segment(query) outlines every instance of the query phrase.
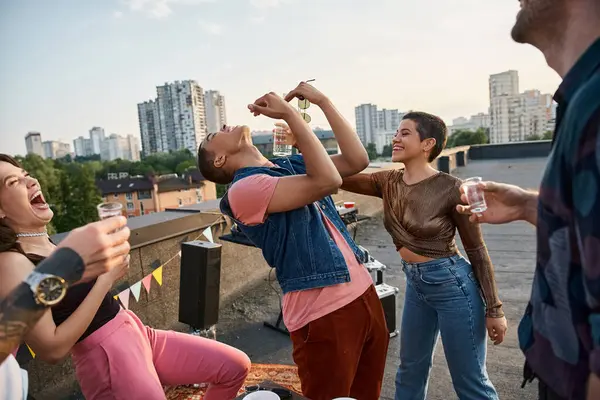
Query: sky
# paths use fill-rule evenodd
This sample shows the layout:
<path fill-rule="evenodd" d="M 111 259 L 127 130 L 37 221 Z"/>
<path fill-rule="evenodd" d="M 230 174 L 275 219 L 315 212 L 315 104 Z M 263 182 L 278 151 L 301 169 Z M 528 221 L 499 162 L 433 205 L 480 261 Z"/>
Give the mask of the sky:
<path fill-rule="evenodd" d="M 512 69 L 519 71 L 521 91 L 534 88 L 552 94 L 560 82 L 558 75 L 547 66 L 541 53 L 532 47 L 513 43 L 509 33 L 520 5 L 518 1 L 478 0 L 162 0 L 3 0 L 0 8 L 0 153 L 25 154 L 24 136 L 29 131 L 40 131 L 44 140 L 70 141 L 79 136 L 87 137 L 90 127 L 101 126 L 109 133 L 140 135 L 136 104 L 156 97 L 156 85 L 177 80 L 194 79 L 206 90 L 217 89 L 225 96 L 228 124 L 249 124 L 253 130 L 271 129 L 273 121 L 265 117 L 252 117 L 245 106 L 267 92 L 286 93 L 303 80 L 315 78 L 315 86 L 329 97 L 344 115 L 354 125 L 354 107 L 363 103 L 375 103 L 380 108 L 427 111 L 439 115 L 449 124 L 455 118 L 488 111 L 488 75 Z M 323 114 L 313 106 L 309 109 L 313 127 L 328 127 Z"/>

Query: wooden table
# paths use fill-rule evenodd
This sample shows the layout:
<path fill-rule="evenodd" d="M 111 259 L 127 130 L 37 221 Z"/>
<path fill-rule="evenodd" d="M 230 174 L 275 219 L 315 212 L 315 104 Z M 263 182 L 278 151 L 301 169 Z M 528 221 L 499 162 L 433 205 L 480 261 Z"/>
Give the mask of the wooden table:
<path fill-rule="evenodd" d="M 260 383 L 259 384 L 260 387 L 265 388 L 279 388 L 289 390 L 289 389 L 286 388 L 282 386 L 271 381 L 266 380 Z M 291 391 L 292 395 L 293 396 L 287 399 L 298 400 L 309 400 L 309 399 L 297 393 L 290 390 Z M 245 399 L 243 398 L 245 398 L 247 394 L 243 394 L 235 398 L 235 400 Z"/>

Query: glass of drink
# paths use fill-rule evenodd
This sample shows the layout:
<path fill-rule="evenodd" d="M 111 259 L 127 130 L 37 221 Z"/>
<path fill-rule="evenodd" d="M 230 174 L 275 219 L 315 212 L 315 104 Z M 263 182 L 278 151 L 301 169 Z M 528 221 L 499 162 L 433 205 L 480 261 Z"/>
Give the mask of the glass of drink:
<path fill-rule="evenodd" d="M 482 177 L 473 177 L 465 180 L 462 185 L 461 188 L 467 198 L 467 201 L 471 209 L 471 213 L 479 214 L 483 213 L 487 208 L 483 190 L 478 186 L 482 181 Z"/>
<path fill-rule="evenodd" d="M 273 131 L 274 132 L 273 141 L 273 155 L 276 157 L 281 157 L 290 156 L 292 153 L 292 148 L 291 139 L 290 135 L 286 134 L 286 129 L 276 125 Z"/>
<path fill-rule="evenodd" d="M 102 203 L 97 206 L 98 214 L 101 221 L 105 219 L 122 215 L 122 211 L 123 207 L 122 204 L 114 202 L 109 202 L 105 203 Z"/>

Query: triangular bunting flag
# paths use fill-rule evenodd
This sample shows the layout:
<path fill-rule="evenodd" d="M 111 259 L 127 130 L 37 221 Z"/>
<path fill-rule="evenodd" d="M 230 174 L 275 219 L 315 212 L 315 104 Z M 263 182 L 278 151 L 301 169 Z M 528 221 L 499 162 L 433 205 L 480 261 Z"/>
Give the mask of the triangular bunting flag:
<path fill-rule="evenodd" d="M 163 268 L 164 267 L 160 266 L 152 272 L 152 277 L 153 275 L 159 285 L 162 285 L 162 270 Z"/>
<path fill-rule="evenodd" d="M 36 356 L 34 352 L 29 346 L 27 343 L 26 345 L 33 358 L 37 357 Z"/>
<path fill-rule="evenodd" d="M 150 274 L 145 277 L 144 277 L 142 281 L 143 285 L 147 292 L 148 293 L 149 293 L 151 288 L 151 284 L 152 274 Z"/>
<path fill-rule="evenodd" d="M 212 230 L 210 226 L 203 231 L 203 235 L 207 238 L 209 242 L 214 243 L 213 239 Z"/>
<path fill-rule="evenodd" d="M 130 289 L 125 289 L 125 290 L 119 293 L 118 297 L 122 304 L 125 309 L 128 309 Z"/>
<path fill-rule="evenodd" d="M 113 298 L 116 300 L 118 300 L 118 295 L 114 295 Z"/>
<path fill-rule="evenodd" d="M 140 297 L 142 281 L 138 281 L 130 287 L 131 292 L 133 295 L 137 303 L 138 300 L 139 302 L 139 297 Z"/>

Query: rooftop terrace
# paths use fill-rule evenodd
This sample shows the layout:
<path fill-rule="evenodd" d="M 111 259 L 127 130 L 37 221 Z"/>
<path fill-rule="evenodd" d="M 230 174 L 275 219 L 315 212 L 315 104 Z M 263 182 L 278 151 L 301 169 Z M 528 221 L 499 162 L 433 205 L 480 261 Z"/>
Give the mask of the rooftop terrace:
<path fill-rule="evenodd" d="M 257 249 L 222 241 L 221 300 L 217 339 L 245 351 L 255 363 L 293 364 L 290 338 L 262 326 L 265 320 L 274 321 L 279 311 L 279 290 L 276 283 L 269 281 L 269 270 Z M 502 399 L 535 399 L 533 384 L 524 389 L 520 388 L 523 359 L 516 336 L 517 326 L 529 296 L 535 260 L 535 230 L 521 222 L 502 226 L 484 226 L 484 235 L 495 267 L 499 290 L 509 324 L 509 330 L 504 343 L 498 346 L 489 345 L 488 372 Z M 137 281 L 177 253 L 181 242 L 194 239 L 200 235 L 205 227 L 215 224 L 212 231 L 215 238 L 229 232 L 230 226 L 217 211 L 218 202 L 210 202 L 129 220 L 132 230 L 132 262 L 131 271 L 121 287 L 125 287 Z M 453 174 L 462 177 L 477 176 L 527 187 L 536 188 L 539 184 L 549 148 L 549 142 L 471 148 L 469 161 L 453 159 L 452 153 L 446 153 L 447 163 Z M 400 288 L 397 303 L 397 317 L 400 322 L 404 293 L 404 278 L 401 271 L 399 259 L 391 240 L 381 223 L 381 200 L 355 195 L 341 191 L 334 199 L 356 201 L 361 214 L 372 217 L 358 224 L 356 241 L 369 249 L 372 255 L 388 267 L 385 276 L 386 283 Z M 131 298 L 130 307 L 146 323 L 157 328 L 187 330 L 187 326 L 177 322 L 177 310 L 179 298 L 179 271 L 177 259 L 163 269 L 163 285 L 158 288 L 155 282 L 149 295 L 143 291 L 138 302 Z M 80 398 L 69 360 L 60 366 L 48 366 L 34 359 L 29 365 L 32 394 L 38 399 Z M 455 398 L 440 342 L 436 351 L 430 385 L 428 399 L 438 400 Z M 395 372 L 398 364 L 399 338 L 391 338 L 381 399 L 393 399 Z M 510 158 L 510 154 L 523 158 Z M 382 164 L 379 168 L 390 167 Z"/>

